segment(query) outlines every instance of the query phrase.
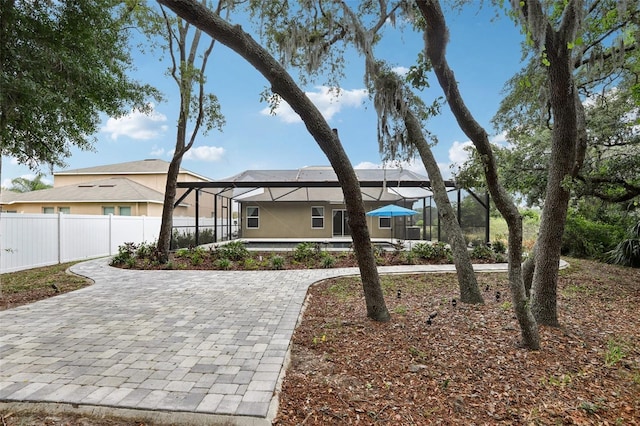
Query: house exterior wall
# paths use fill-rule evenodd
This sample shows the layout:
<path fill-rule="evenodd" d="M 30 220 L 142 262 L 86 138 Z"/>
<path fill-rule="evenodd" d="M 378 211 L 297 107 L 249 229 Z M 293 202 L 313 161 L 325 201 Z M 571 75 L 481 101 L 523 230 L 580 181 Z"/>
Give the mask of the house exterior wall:
<path fill-rule="evenodd" d="M 326 202 L 253 202 L 249 201 L 241 203 L 241 237 L 248 239 L 271 238 L 333 238 L 333 211 L 338 210 L 346 210 L 346 206 L 342 204 L 334 204 Z M 367 224 L 372 238 L 391 238 L 391 228 L 380 228 L 378 217 L 367 217 Z M 324 228 L 312 228 L 312 207 L 324 207 Z M 251 228 L 247 225 L 250 218 L 247 213 L 247 208 L 258 207 L 258 228 Z M 382 206 L 385 203 L 365 203 L 365 210 L 370 211 Z"/>

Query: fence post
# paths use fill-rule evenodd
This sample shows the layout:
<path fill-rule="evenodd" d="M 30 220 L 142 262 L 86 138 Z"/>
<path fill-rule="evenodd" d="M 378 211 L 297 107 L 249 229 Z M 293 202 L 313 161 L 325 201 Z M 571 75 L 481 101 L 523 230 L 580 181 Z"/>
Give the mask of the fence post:
<path fill-rule="evenodd" d="M 58 264 L 62 263 L 63 255 L 62 256 L 63 248 L 63 233 L 62 224 L 63 216 L 62 218 L 63 213 L 59 212 L 58 215 L 57 225 L 58 235 L 57 234 L 58 241 L 58 245 L 57 243 L 58 249 Z"/>
<path fill-rule="evenodd" d="M 110 256 L 114 254 L 113 251 L 112 243 L 113 239 L 113 214 L 110 213 L 108 217 L 109 223 L 108 230 L 108 234 L 109 254 Z"/>

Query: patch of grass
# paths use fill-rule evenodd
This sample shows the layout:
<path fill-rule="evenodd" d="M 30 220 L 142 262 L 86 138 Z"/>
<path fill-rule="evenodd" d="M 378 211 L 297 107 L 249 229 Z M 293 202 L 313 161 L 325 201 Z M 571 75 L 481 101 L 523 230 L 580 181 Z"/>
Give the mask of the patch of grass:
<path fill-rule="evenodd" d="M 395 313 L 401 315 L 405 315 L 408 311 L 408 310 L 407 306 L 401 305 L 397 306 L 393 309 L 394 314 Z"/>
<path fill-rule="evenodd" d="M 626 355 L 626 342 L 620 340 L 614 339 L 609 339 L 607 343 L 607 350 L 605 353 L 605 364 L 607 367 L 611 367 L 616 364 L 623 359 Z"/>
<path fill-rule="evenodd" d="M 346 277 L 339 279 L 335 280 L 327 289 L 328 293 L 333 296 L 340 300 L 345 300 L 352 297 L 356 295 L 356 290 L 354 290 L 354 285 L 353 285 L 355 278 L 351 277 Z"/>
<path fill-rule="evenodd" d="M 511 302 L 507 301 L 504 301 L 500 306 L 503 311 L 508 312 L 506 311 L 511 311 L 512 307 L 513 306 Z"/>
<path fill-rule="evenodd" d="M 568 385 L 572 382 L 572 378 L 570 374 L 563 374 L 559 376 L 550 376 L 547 381 L 550 385 L 561 387 L 567 386 Z"/>
<path fill-rule="evenodd" d="M 420 362 L 424 362 L 428 360 L 428 354 L 414 346 L 410 346 L 408 350 L 411 356 L 415 359 Z"/>

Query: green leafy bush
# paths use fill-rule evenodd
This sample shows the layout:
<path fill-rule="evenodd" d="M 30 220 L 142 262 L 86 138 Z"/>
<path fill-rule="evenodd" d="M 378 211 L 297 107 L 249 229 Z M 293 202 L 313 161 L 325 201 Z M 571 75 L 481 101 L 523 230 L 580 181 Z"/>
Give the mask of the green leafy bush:
<path fill-rule="evenodd" d="M 317 251 L 315 244 L 310 242 L 304 242 L 299 244 L 294 248 L 293 255 L 294 259 L 299 262 L 303 262 L 313 258 Z"/>
<path fill-rule="evenodd" d="M 226 270 L 232 269 L 231 268 L 233 264 L 229 259 L 225 258 L 221 258 L 217 260 L 216 265 L 219 269 Z"/>
<path fill-rule="evenodd" d="M 247 270 L 253 270 L 258 269 L 258 262 L 253 258 L 249 257 L 249 258 L 244 259 L 243 267 Z"/>
<path fill-rule="evenodd" d="M 178 249 L 175 253 L 174 256 L 177 258 L 187 257 L 189 254 L 189 249 L 187 248 L 180 248 L 182 249 Z"/>
<path fill-rule="evenodd" d="M 243 260 L 249 256 L 249 252 L 245 245 L 242 241 L 233 241 L 219 246 L 218 246 L 216 250 L 217 253 L 220 258 L 225 258 L 234 261 L 238 261 Z"/>
<path fill-rule="evenodd" d="M 450 248 L 443 242 L 437 242 L 432 244 L 428 243 L 418 243 L 413 246 L 412 250 L 418 258 L 429 260 L 438 260 L 445 259 L 449 258 L 452 254 Z"/>
<path fill-rule="evenodd" d="M 484 260 L 490 260 L 494 258 L 494 254 L 493 250 L 485 245 L 479 245 L 474 247 L 470 255 L 471 259 Z"/>
<path fill-rule="evenodd" d="M 501 240 L 495 240 L 491 243 L 491 247 L 493 251 L 497 254 L 505 254 L 507 248 L 505 242 Z"/>
<path fill-rule="evenodd" d="M 561 254 L 579 258 L 591 258 L 600 259 L 605 257 L 606 253 L 614 249 L 617 242 L 624 238 L 624 230 L 620 226 L 612 225 L 588 219 L 581 215 L 570 212 L 567 216 L 564 233 L 562 239 Z"/>
<path fill-rule="evenodd" d="M 190 256 L 190 261 L 193 266 L 197 266 L 202 264 L 204 260 L 203 253 L 200 251 L 193 251 Z"/>
<path fill-rule="evenodd" d="M 284 268 L 285 260 L 282 256 L 278 255 L 275 255 L 270 258 L 270 264 L 272 269 L 274 269 L 279 270 Z"/>
<path fill-rule="evenodd" d="M 124 265 L 131 266 L 132 260 L 135 265 L 135 254 L 138 248 L 136 244 L 132 242 L 126 242 L 118 247 L 118 252 L 113 258 L 111 262 L 111 266 L 120 266 Z"/>
<path fill-rule="evenodd" d="M 404 261 L 409 265 L 414 265 L 416 262 L 416 253 L 412 250 L 404 252 L 403 253 L 404 257 Z"/>
<path fill-rule="evenodd" d="M 607 253 L 606 259 L 610 263 L 637 268 L 640 268 L 640 221 L 629 230 L 629 237 L 618 243 L 614 249 Z"/>
<path fill-rule="evenodd" d="M 322 264 L 323 268 L 331 268 L 335 266 L 336 260 L 333 256 L 329 255 L 327 255 L 322 257 Z"/>
<path fill-rule="evenodd" d="M 156 248 L 156 244 L 148 243 L 146 243 L 142 242 L 144 243 L 139 244 L 136 250 L 135 254 L 137 258 L 142 259 L 151 259 L 153 256 L 155 252 Z"/>
<path fill-rule="evenodd" d="M 195 231 L 182 230 L 174 229 L 172 233 L 172 237 L 171 244 L 172 249 L 185 248 L 192 247 L 196 245 L 195 236 Z M 199 231 L 198 240 L 198 244 L 208 244 L 214 242 L 214 234 L 213 229 L 206 228 Z"/>

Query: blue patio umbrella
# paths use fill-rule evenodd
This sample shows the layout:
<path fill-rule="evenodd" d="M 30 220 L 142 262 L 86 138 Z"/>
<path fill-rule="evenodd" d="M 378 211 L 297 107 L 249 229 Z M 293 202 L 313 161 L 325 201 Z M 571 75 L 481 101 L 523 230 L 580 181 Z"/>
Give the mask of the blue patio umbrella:
<path fill-rule="evenodd" d="M 366 213 L 367 216 L 387 217 L 411 216 L 418 213 L 417 211 L 396 205 L 392 204 L 384 206 Z M 391 238 L 393 238 L 393 230 L 391 230 Z"/>
<path fill-rule="evenodd" d="M 390 204 L 371 211 L 365 214 L 368 216 L 386 217 L 411 216 L 419 213 L 417 211 L 399 206 L 398 205 Z"/>

